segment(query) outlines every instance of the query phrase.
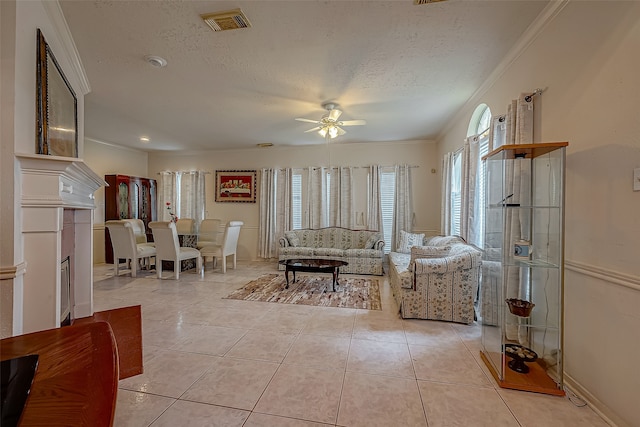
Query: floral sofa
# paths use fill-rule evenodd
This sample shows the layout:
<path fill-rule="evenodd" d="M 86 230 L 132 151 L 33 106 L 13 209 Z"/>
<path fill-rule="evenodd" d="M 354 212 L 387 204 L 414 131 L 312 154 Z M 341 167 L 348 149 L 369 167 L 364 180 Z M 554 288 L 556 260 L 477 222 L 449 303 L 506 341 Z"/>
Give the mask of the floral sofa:
<path fill-rule="evenodd" d="M 337 227 L 328 227 L 319 229 L 309 229 L 286 231 L 284 237 L 280 238 L 279 260 L 302 258 L 327 259 L 338 259 L 348 262 L 347 266 L 340 268 L 340 273 L 383 275 L 384 243 L 381 232 L 366 230 L 354 230 Z M 284 269 L 284 265 L 279 265 L 280 270 Z"/>
<path fill-rule="evenodd" d="M 403 318 L 414 318 L 447 321 L 469 324 L 475 320 L 474 304 L 478 290 L 481 262 L 481 251 L 465 242 L 462 238 L 455 236 L 437 236 L 429 238 L 421 238 L 422 242 L 409 248 L 399 245 L 400 252 L 391 252 L 389 256 L 389 280 L 395 298 Z"/>

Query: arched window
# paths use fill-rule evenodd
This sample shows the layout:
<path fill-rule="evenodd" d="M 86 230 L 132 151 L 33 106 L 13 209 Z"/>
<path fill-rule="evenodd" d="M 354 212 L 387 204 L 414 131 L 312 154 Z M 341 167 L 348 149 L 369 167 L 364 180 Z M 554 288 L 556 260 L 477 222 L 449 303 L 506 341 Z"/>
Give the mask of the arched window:
<path fill-rule="evenodd" d="M 491 110 L 486 104 L 481 104 L 476 107 L 468 124 L 467 141 L 462 149 L 455 153 L 452 166 L 450 212 L 451 234 L 466 234 L 462 236 L 472 243 L 482 247 L 483 243 L 484 201 L 485 184 L 484 179 L 484 165 L 481 159 L 488 153 L 489 145 L 489 132 L 491 121 Z M 463 193 L 474 196 L 473 200 L 468 199 L 463 207 Z M 465 162 L 461 161 L 464 155 L 467 160 Z M 462 176 L 469 177 L 463 182 Z M 461 227 L 464 220 L 466 227 Z M 475 172 L 474 176 L 468 175 Z"/>
<path fill-rule="evenodd" d="M 479 136 L 488 133 L 491 121 L 491 113 L 490 108 L 484 103 L 477 106 L 473 113 L 468 126 L 467 137 L 477 135 Z"/>

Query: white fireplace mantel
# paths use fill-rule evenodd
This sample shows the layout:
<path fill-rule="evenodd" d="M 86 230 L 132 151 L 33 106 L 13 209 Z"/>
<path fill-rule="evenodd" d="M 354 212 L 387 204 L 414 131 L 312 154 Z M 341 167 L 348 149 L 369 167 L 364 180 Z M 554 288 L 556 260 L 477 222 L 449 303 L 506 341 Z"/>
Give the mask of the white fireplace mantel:
<path fill-rule="evenodd" d="M 15 154 L 20 163 L 22 174 L 22 206 L 55 206 L 82 209 L 95 209 L 94 193 L 100 187 L 106 185 L 105 181 L 91 170 L 82 159 L 55 156 L 28 154 Z"/>
<path fill-rule="evenodd" d="M 62 229 L 67 226 L 72 226 L 72 269 L 73 279 L 71 312 L 74 319 L 93 315 L 92 291 L 93 255 L 93 210 L 95 206 L 94 192 L 107 183 L 86 165 L 82 159 L 53 156 L 15 153 L 20 166 L 21 184 L 21 223 L 26 269 L 24 276 L 24 298 L 22 307 L 14 307 L 14 311 L 21 310 L 24 333 L 59 327 L 61 306 L 60 287 L 60 264 L 62 260 Z M 73 210 L 73 224 L 63 226 L 63 215 L 65 210 Z"/>

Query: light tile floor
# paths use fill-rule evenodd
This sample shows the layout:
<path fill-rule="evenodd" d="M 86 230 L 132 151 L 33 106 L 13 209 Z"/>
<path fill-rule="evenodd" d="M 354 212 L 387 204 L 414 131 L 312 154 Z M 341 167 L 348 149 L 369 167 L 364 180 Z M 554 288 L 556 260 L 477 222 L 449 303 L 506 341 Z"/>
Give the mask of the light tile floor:
<path fill-rule="evenodd" d="M 263 274 L 275 271 L 275 263 L 243 263 L 223 274 L 209 265 L 203 277 L 191 271 L 182 273 L 178 282 L 167 271 L 163 280 L 156 279 L 155 272 L 139 272 L 135 280 L 126 272 L 115 278 L 112 265 L 94 266 L 94 310 L 98 311 L 138 304 L 142 306 L 143 326 L 144 374 L 120 381 L 116 411 L 115 426 L 278 426 L 291 427 L 314 426 L 572 426 L 607 426 L 605 422 L 587 406 L 579 407 L 566 398 L 499 389 L 479 357 L 480 329 L 477 323 L 471 326 L 421 320 L 400 319 L 386 276 L 380 278 L 383 311 L 314 307 L 223 299 L 232 291 Z"/>

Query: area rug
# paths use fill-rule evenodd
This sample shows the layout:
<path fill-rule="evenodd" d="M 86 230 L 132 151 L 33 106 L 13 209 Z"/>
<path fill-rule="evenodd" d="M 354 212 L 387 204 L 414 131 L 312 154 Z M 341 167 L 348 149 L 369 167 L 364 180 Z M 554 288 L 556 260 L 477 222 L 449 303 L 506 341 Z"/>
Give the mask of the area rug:
<path fill-rule="evenodd" d="M 296 275 L 296 282 L 289 285 L 289 289 L 285 289 L 286 283 L 284 274 L 266 274 L 248 283 L 224 298 L 242 300 L 319 306 L 381 310 L 379 284 L 377 279 L 369 278 L 362 278 L 340 277 L 336 292 L 332 292 L 332 277 L 325 275 L 310 276 L 304 275 Z"/>

